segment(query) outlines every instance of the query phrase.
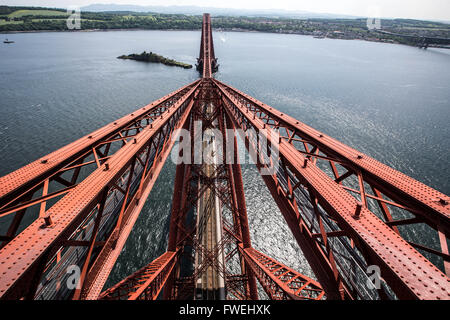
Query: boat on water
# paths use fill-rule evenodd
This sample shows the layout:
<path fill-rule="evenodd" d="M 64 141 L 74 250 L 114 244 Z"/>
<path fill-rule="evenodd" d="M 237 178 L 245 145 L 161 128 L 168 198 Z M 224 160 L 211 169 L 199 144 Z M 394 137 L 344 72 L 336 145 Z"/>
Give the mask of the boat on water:
<path fill-rule="evenodd" d="M 15 42 L 7 39 L 6 39 L 2 42 L 8 44 L 13 43 Z"/>

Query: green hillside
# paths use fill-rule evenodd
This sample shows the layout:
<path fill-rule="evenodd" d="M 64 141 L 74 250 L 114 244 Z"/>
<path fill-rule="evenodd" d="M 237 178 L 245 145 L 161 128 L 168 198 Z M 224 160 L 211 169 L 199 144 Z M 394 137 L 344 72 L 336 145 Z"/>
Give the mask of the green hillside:
<path fill-rule="evenodd" d="M 48 10 L 16 10 L 8 15 L 9 18 L 21 18 L 27 16 L 60 16 L 67 17 L 68 15 L 66 11 Z"/>

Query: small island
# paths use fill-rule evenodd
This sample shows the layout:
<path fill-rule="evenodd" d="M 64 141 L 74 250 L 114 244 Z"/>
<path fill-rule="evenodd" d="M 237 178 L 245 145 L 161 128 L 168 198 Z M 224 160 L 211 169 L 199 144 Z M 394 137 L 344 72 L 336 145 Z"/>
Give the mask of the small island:
<path fill-rule="evenodd" d="M 192 65 L 180 62 L 170 59 L 164 57 L 160 55 L 153 53 L 152 52 L 148 53 L 144 51 L 144 52 L 140 54 L 136 54 L 124 55 L 118 57 L 118 59 L 127 59 L 146 62 L 161 63 L 170 66 L 176 66 L 188 69 L 192 68 Z"/>

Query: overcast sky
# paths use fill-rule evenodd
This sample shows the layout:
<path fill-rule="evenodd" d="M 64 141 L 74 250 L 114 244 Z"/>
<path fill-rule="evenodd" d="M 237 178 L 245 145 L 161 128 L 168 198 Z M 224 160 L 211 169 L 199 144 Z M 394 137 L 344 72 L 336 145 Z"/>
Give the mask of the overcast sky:
<path fill-rule="evenodd" d="M 98 3 L 106 3 L 144 5 L 191 5 L 211 7 L 255 9 L 275 9 L 300 10 L 323 13 L 332 13 L 361 16 L 371 16 L 390 17 L 424 19 L 445 20 L 450 20 L 450 0 L 228 0 L 224 1 L 212 0 L 104 0 L 0 0 L 0 4 L 12 5 L 46 6 L 63 8 L 71 5 L 82 6 Z"/>

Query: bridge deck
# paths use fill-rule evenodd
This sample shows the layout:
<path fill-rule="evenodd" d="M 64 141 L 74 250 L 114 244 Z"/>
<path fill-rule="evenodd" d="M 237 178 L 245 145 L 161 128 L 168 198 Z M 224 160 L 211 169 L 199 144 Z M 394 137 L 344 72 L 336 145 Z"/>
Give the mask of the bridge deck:
<path fill-rule="evenodd" d="M 195 264 L 194 268 L 198 270 L 199 264 L 206 263 L 203 259 L 219 259 L 219 265 L 223 265 L 224 259 L 222 250 L 220 250 L 220 243 L 222 239 L 222 223 L 221 219 L 222 215 L 219 198 L 212 190 L 208 188 L 199 200 L 197 215 L 197 238 L 204 250 L 196 253 Z M 223 273 L 220 273 L 214 265 L 209 265 L 203 273 L 198 277 L 196 289 L 196 299 L 207 300 L 225 299 L 225 289 Z M 215 139 L 211 137 L 211 141 L 203 141 L 203 148 L 206 149 L 212 146 L 213 153 L 212 157 L 217 161 L 217 149 Z M 203 164 L 203 171 L 207 177 L 213 178 L 215 170 L 214 169 L 215 164 Z M 213 105 L 208 105 L 206 114 L 212 114 Z M 218 256 L 207 256 L 218 251 Z M 200 181 L 199 189 L 203 189 Z"/>

